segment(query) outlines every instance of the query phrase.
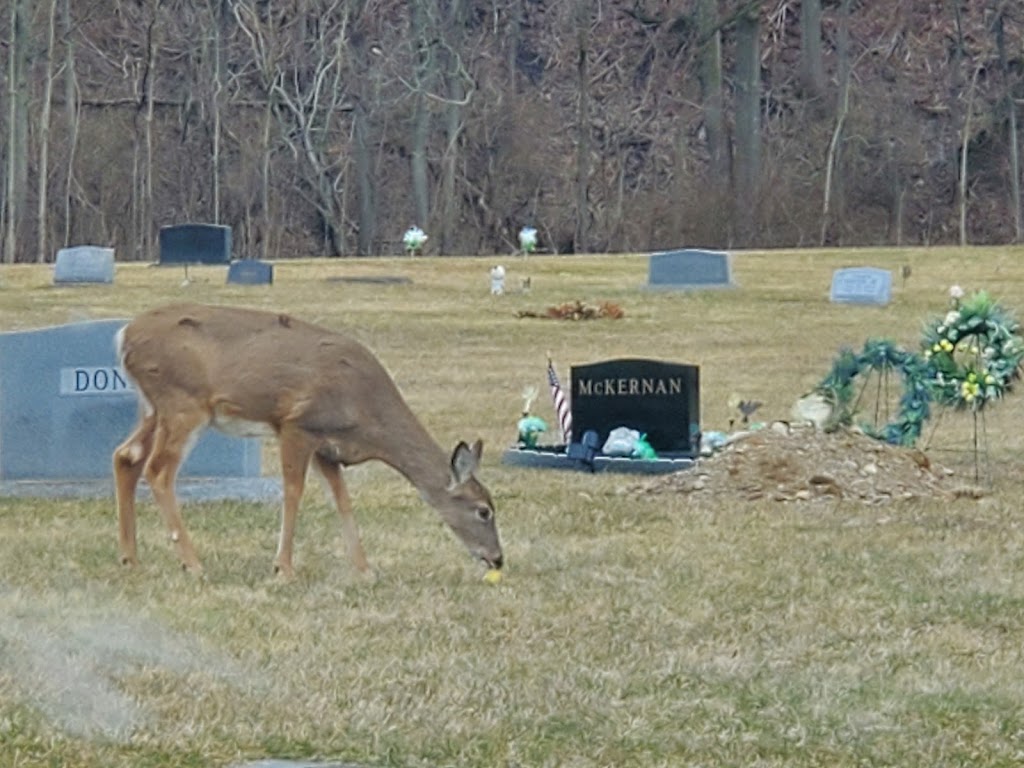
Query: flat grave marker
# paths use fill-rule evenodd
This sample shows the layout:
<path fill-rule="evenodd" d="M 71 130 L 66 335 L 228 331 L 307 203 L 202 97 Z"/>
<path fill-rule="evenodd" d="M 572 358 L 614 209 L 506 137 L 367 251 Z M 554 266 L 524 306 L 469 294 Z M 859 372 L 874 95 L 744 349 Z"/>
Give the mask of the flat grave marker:
<path fill-rule="evenodd" d="M 273 285 L 273 265 L 263 261 L 252 259 L 234 261 L 230 264 L 226 280 L 227 284 L 246 285 Z"/>
<path fill-rule="evenodd" d="M 885 306 L 891 302 L 892 274 L 889 270 L 870 267 L 853 267 L 835 270 L 830 288 L 830 301 L 834 303 L 842 303 Z"/>
<path fill-rule="evenodd" d="M 54 269 L 54 284 L 111 284 L 114 280 L 115 267 L 114 248 L 84 245 L 60 249 L 57 253 Z"/>
<path fill-rule="evenodd" d="M 113 336 L 127 321 L 114 319 L 78 323 L 26 331 L 0 333 L 0 490 L 16 495 L 76 495 L 71 491 L 60 492 L 60 483 L 103 480 L 112 485 L 112 452 L 136 426 L 138 411 L 137 393 L 117 362 Z M 207 429 L 181 469 L 182 478 L 216 478 L 228 481 L 222 491 L 247 498 L 266 495 L 240 487 L 240 481 L 262 481 L 260 440 L 229 437 Z M 52 493 L 39 492 L 47 481 L 55 485 Z M 213 495 L 223 492 L 211 485 Z"/>
<path fill-rule="evenodd" d="M 685 290 L 733 287 L 730 255 L 724 252 L 695 249 L 685 249 L 654 254 L 649 258 L 648 288 L 658 290 Z"/>
<path fill-rule="evenodd" d="M 231 262 L 232 242 L 232 231 L 230 227 L 210 224 L 183 224 L 161 227 L 159 234 L 159 264 L 164 265 L 200 264 L 225 265 Z"/>

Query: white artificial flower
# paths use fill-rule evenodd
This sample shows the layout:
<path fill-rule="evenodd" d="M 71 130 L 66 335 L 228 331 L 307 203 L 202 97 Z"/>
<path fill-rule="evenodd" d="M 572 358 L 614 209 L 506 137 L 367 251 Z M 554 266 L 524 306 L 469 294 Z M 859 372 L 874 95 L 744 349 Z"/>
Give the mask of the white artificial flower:
<path fill-rule="evenodd" d="M 537 230 L 532 227 L 523 227 L 519 233 L 518 237 L 521 250 L 526 253 L 531 253 L 535 250 L 537 241 Z"/>
<path fill-rule="evenodd" d="M 416 251 L 421 250 L 428 237 L 424 231 L 417 226 L 413 226 L 408 229 L 403 236 L 403 240 L 406 250 L 411 251 Z"/>
<path fill-rule="evenodd" d="M 964 298 L 964 290 L 958 285 L 954 285 L 949 288 L 949 295 L 951 299 L 958 300 Z"/>

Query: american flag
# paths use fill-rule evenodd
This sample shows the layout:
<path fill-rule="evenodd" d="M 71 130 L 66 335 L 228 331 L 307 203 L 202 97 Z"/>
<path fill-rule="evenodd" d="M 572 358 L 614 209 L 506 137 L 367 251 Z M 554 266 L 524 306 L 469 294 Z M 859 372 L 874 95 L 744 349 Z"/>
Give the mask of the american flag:
<path fill-rule="evenodd" d="M 572 418 L 569 403 L 562 389 L 550 357 L 549 356 L 547 372 L 554 406 L 557 416 L 561 431 L 563 443 L 567 445 L 571 443 L 572 433 Z"/>

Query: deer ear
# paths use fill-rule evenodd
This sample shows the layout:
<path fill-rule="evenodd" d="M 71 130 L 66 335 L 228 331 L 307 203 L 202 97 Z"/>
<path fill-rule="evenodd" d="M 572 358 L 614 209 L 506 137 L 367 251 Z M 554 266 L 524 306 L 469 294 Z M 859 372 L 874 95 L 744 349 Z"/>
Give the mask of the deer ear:
<path fill-rule="evenodd" d="M 482 451 L 482 441 L 478 440 L 471 448 L 466 442 L 459 442 L 454 451 L 451 458 L 452 485 L 459 485 L 469 480 L 478 468 Z"/>

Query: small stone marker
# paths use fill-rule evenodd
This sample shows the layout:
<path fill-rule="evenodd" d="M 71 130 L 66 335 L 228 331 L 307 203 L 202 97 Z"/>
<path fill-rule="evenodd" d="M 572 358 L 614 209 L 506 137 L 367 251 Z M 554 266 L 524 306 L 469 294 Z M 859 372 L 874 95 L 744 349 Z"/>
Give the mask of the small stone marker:
<path fill-rule="evenodd" d="M 160 253 L 159 260 L 160 265 L 173 264 L 202 264 L 225 265 L 231 261 L 232 241 L 232 231 L 230 227 L 210 224 L 185 224 L 161 227 L 159 234 Z"/>
<path fill-rule="evenodd" d="M 659 290 L 686 290 L 710 288 L 724 288 L 733 286 L 729 253 L 724 252 L 690 249 L 653 254 L 649 260 L 648 288 Z"/>
<path fill-rule="evenodd" d="M 830 293 L 830 302 L 837 303 L 863 304 L 885 306 L 891 301 L 892 273 L 884 269 L 868 267 L 855 267 L 836 270 L 833 275 Z"/>
<path fill-rule="evenodd" d="M 491 290 L 491 295 L 503 295 L 505 288 L 505 277 L 506 273 L 505 268 L 501 265 L 497 265 L 490 270 Z"/>
<path fill-rule="evenodd" d="M 137 393 L 117 362 L 113 338 L 126 320 L 99 320 L 27 331 L 0 333 L 0 483 L 7 488 L 7 481 L 70 481 L 101 478 L 110 481 L 113 450 L 128 436 L 136 424 L 138 413 Z M 261 448 L 259 440 L 228 437 L 210 430 L 205 431 L 183 467 L 182 476 L 229 478 L 260 478 Z"/>
<path fill-rule="evenodd" d="M 581 435 L 588 431 L 597 432 L 599 446 L 603 445 L 612 429 L 624 426 L 646 435 L 649 443 L 659 455 L 666 454 L 698 456 L 700 439 L 699 399 L 699 370 L 697 366 L 643 359 L 617 359 L 589 365 L 573 367 L 571 371 L 571 406 L 573 433 Z"/>
<path fill-rule="evenodd" d="M 231 261 L 228 272 L 227 279 L 227 284 L 250 285 L 273 285 L 273 265 L 259 260 L 251 259 Z"/>
<path fill-rule="evenodd" d="M 54 284 L 113 283 L 115 269 L 114 252 L 113 248 L 86 245 L 60 249 L 57 254 L 54 271 Z"/>

